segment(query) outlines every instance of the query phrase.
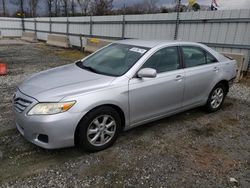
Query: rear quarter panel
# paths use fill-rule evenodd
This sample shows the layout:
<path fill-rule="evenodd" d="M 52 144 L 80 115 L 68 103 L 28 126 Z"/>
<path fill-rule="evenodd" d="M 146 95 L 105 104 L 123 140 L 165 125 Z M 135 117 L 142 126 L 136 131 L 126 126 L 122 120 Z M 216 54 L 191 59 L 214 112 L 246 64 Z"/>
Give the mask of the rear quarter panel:
<path fill-rule="evenodd" d="M 224 61 L 220 62 L 220 63 L 222 78 L 228 81 L 229 81 L 235 78 L 236 77 L 237 69 L 237 62 L 235 60 L 225 59 Z"/>
<path fill-rule="evenodd" d="M 220 81 L 225 80 L 229 81 L 235 78 L 236 77 L 237 69 L 237 62 L 234 60 L 228 58 L 223 55 L 222 54 L 207 46 L 202 44 L 200 44 L 200 45 L 214 56 L 219 61 L 220 65 L 220 72 L 217 83 Z"/>

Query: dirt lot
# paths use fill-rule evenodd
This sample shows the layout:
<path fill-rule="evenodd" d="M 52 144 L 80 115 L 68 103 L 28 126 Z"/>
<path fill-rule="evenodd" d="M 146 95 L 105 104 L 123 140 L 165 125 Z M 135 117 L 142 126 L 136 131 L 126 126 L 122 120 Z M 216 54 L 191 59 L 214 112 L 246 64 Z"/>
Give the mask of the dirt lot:
<path fill-rule="evenodd" d="M 8 63 L 10 74 L 0 78 L 1 101 L 0 106 L 0 187 L 12 186 L 17 187 L 69 187 L 77 186 L 106 187 L 235 187 L 250 187 L 250 79 L 246 79 L 241 83 L 234 86 L 226 100 L 223 109 L 216 113 L 208 114 L 201 109 L 196 109 L 183 113 L 122 133 L 113 147 L 97 153 L 86 153 L 74 148 L 55 150 L 44 150 L 28 142 L 16 131 L 11 108 L 11 98 L 16 86 L 26 77 L 36 72 L 72 62 L 84 55 L 75 50 L 65 50 L 53 47 L 49 47 L 39 43 L 40 44 L 0 45 L 0 57 Z M 235 178 L 236 182 L 230 182 L 230 178 Z"/>

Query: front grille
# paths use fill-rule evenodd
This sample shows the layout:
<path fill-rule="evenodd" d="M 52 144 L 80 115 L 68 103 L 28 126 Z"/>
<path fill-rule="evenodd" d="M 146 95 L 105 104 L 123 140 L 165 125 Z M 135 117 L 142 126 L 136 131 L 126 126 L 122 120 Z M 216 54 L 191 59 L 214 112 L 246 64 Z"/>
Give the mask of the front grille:
<path fill-rule="evenodd" d="M 16 111 L 20 113 L 24 111 L 32 102 L 22 98 L 18 97 L 19 98 L 14 99 L 14 107 Z"/>

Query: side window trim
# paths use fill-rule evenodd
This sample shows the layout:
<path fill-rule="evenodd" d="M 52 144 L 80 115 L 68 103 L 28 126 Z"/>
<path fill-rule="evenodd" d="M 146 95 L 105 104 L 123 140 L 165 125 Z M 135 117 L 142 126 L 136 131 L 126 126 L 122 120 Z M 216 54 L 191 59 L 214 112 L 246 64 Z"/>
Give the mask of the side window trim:
<path fill-rule="evenodd" d="M 182 69 L 183 67 L 182 58 L 181 60 L 181 55 L 179 47 L 179 45 L 174 45 L 170 46 L 164 46 L 160 48 L 153 52 L 154 53 L 150 55 L 143 63 L 137 71 L 136 73 L 136 75 L 138 71 L 141 70 L 141 69 L 146 62 L 156 53 L 165 48 L 171 48 L 175 47 L 177 50 L 178 60 L 179 68 L 175 70 L 177 70 Z M 166 72 L 161 72 L 156 74 L 160 74 L 164 73 L 163 74 L 167 72 L 171 72 L 169 71 L 164 71 Z M 170 70 L 173 71 L 174 71 L 174 70 Z"/>
<path fill-rule="evenodd" d="M 185 68 L 185 64 L 183 56 L 183 52 L 181 46 L 182 45 L 179 45 L 177 46 L 178 50 L 179 59 L 180 69 L 181 69 Z"/>

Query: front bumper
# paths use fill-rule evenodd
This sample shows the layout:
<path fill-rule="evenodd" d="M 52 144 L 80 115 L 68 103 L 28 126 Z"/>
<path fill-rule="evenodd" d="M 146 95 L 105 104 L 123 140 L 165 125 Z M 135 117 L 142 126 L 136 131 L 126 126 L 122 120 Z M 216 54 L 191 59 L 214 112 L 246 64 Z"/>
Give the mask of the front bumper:
<path fill-rule="evenodd" d="M 52 115 L 40 115 L 26 116 L 27 113 L 38 101 L 18 91 L 15 97 L 20 97 L 24 99 L 32 102 L 23 112 L 19 112 L 15 110 L 14 111 L 16 126 L 19 132 L 29 141 L 43 148 L 49 149 L 53 149 L 67 147 L 74 146 L 74 135 L 76 127 L 81 118 L 81 114 L 77 113 L 66 112 Z M 47 136 L 48 140 L 41 139 L 40 135 Z"/>

